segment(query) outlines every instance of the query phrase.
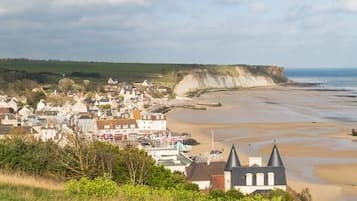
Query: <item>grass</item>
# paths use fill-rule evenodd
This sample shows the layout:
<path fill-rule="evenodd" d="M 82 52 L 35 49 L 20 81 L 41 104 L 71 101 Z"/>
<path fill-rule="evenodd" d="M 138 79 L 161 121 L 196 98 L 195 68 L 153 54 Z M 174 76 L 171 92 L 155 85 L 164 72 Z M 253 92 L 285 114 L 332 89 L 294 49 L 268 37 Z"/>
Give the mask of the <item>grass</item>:
<path fill-rule="evenodd" d="M 65 61 L 28 60 L 24 59 L 0 59 L 0 68 L 14 70 L 25 71 L 31 73 L 41 73 L 45 72 L 60 76 L 64 74 L 68 75 L 74 72 L 89 73 L 97 73 L 101 76 L 101 81 L 108 79 L 108 77 L 112 77 L 129 81 L 142 81 L 146 79 L 165 82 L 173 82 L 175 78 L 174 72 L 178 70 L 183 70 L 193 68 L 197 65 L 181 64 L 156 64 L 134 63 L 120 63 L 98 62 L 87 62 Z M 90 78 L 84 78 L 89 80 Z"/>
<path fill-rule="evenodd" d="M 31 176 L 23 175 L 18 173 L 16 174 L 11 174 L 1 173 L 0 176 L 0 184 L 7 184 L 17 186 L 25 186 L 38 188 L 42 189 L 53 190 L 63 190 L 64 184 L 60 182 L 58 182 L 51 180 L 42 178 L 38 178 Z"/>
<path fill-rule="evenodd" d="M 19 174 L 10 174 L 0 173 L 0 200 L 17 201 L 48 201 L 46 200 L 61 201 L 70 200 L 63 192 L 63 183 L 61 183 L 46 179 L 31 177 L 33 176 L 26 176 Z"/>

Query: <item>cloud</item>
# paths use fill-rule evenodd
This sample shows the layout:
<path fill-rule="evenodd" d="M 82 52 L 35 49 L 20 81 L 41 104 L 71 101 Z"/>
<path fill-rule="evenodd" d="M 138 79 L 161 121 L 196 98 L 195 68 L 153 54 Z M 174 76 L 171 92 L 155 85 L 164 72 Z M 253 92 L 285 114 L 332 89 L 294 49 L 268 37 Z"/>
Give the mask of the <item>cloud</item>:
<path fill-rule="evenodd" d="M 148 0 L 54 0 L 54 2 L 52 2 L 56 5 L 65 6 L 84 6 L 103 5 L 114 5 L 118 6 L 125 5 L 145 5 L 150 1 Z"/>
<path fill-rule="evenodd" d="M 250 7 L 253 12 L 260 12 L 267 11 L 267 6 L 264 2 L 260 1 L 253 1 L 255 2 L 251 3 Z"/>
<path fill-rule="evenodd" d="M 343 9 L 350 11 L 357 11 L 357 1 L 355 0 L 340 0 L 340 3 Z"/>
<path fill-rule="evenodd" d="M 261 0 L 210 0 L 206 1 L 192 0 L 28 0 L 0 0 L 0 54 L 4 57 L 20 57 L 92 60 L 101 60 L 139 62 L 149 61 L 154 62 L 205 63 L 254 63 L 269 64 L 269 63 L 294 65 L 301 64 L 301 61 L 320 63 L 327 63 L 327 57 L 332 63 L 355 61 L 347 57 L 342 60 L 334 60 L 333 51 L 348 55 L 357 51 L 357 23 L 354 19 L 355 15 L 354 11 L 355 7 L 354 1 L 342 0 L 275 0 L 271 1 Z M 317 51 L 322 48 L 330 50 L 323 54 L 324 58 L 310 57 L 309 51 Z"/>

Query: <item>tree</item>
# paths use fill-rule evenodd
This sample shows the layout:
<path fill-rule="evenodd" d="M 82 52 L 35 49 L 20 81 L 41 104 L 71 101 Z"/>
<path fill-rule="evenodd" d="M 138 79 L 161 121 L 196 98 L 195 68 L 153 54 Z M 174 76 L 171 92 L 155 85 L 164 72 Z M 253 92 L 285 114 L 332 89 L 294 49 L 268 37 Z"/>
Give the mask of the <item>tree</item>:
<path fill-rule="evenodd" d="M 33 92 L 32 91 L 29 95 L 28 93 L 27 99 L 27 103 L 34 108 L 36 108 L 37 105 L 41 99 L 46 99 L 46 94 L 42 91 L 38 90 Z"/>
<path fill-rule="evenodd" d="M 160 165 L 161 166 L 153 166 L 151 170 L 149 179 L 147 184 L 150 186 L 167 188 L 171 188 L 175 187 L 175 184 L 173 176 L 170 170 L 166 169 L 164 166 Z"/>
<path fill-rule="evenodd" d="M 96 159 L 93 155 L 87 143 L 81 140 L 77 134 L 65 134 L 68 144 L 62 149 L 58 149 L 57 157 L 60 163 L 66 170 L 66 178 L 72 178 L 91 177 L 91 171 L 94 171 L 96 165 L 95 163 Z"/>
<path fill-rule="evenodd" d="M 75 83 L 72 79 L 64 78 L 60 80 L 59 79 L 58 88 L 59 90 L 66 93 L 67 92 L 72 89 L 72 87 Z"/>
<path fill-rule="evenodd" d="M 93 177 L 98 176 L 112 178 L 113 171 L 113 167 L 115 163 L 119 158 L 119 147 L 108 143 L 102 142 L 92 142 L 90 146 L 91 151 L 96 159 L 95 164 L 96 162 L 96 167 L 93 171 Z"/>
<path fill-rule="evenodd" d="M 151 156 L 150 156 L 144 151 L 138 149 L 134 147 L 126 147 L 124 150 L 120 151 L 120 158 L 118 162 L 115 167 L 114 173 L 114 179 L 119 183 L 126 183 L 123 180 L 128 182 L 133 185 L 143 185 L 148 183 L 149 179 L 150 173 L 155 164 Z"/>

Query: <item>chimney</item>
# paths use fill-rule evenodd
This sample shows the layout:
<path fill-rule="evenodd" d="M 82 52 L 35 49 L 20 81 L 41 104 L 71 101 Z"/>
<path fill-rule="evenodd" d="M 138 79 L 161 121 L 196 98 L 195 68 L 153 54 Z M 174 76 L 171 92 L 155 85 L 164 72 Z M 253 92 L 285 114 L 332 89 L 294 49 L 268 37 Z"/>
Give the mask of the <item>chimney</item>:
<path fill-rule="evenodd" d="M 251 167 L 255 165 L 261 167 L 262 165 L 262 158 L 260 157 L 249 157 L 249 167 Z"/>

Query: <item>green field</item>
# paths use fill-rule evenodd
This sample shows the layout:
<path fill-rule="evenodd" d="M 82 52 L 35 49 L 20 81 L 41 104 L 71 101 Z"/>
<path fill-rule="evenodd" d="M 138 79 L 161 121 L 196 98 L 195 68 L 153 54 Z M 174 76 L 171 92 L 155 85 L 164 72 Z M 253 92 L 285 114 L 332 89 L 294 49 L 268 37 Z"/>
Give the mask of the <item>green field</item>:
<path fill-rule="evenodd" d="M 156 81 L 171 82 L 175 80 L 174 75 L 176 71 L 195 68 L 202 65 L 178 64 L 155 64 L 133 63 L 119 63 L 97 62 L 87 62 L 65 61 L 30 60 L 22 59 L 4 59 L 0 61 L 0 69 L 23 71 L 30 73 L 45 73 L 52 78 L 58 78 L 65 76 L 70 76 L 68 77 L 87 79 L 100 81 L 104 81 L 111 77 L 126 81 L 142 81 L 145 79 Z M 79 72 L 81 76 L 77 76 Z"/>
<path fill-rule="evenodd" d="M 261 75 L 272 76 L 272 78 L 278 82 L 282 82 L 286 81 L 285 76 L 273 75 L 266 70 L 268 66 L 256 65 L 246 65 L 242 64 L 232 65 L 212 65 L 190 64 L 165 64 L 143 63 L 121 63 L 99 62 L 73 61 L 41 60 L 15 59 L 0 59 L 0 84 L 4 84 L 26 79 L 33 80 L 41 84 L 55 84 L 64 77 L 68 77 L 76 81 L 89 80 L 101 83 L 105 83 L 109 77 L 115 78 L 120 81 L 135 82 L 141 82 L 145 80 L 149 80 L 156 83 L 161 83 L 168 87 L 172 87 L 179 82 L 188 71 L 195 69 L 209 69 L 211 73 L 220 74 L 228 74 L 236 76 L 236 71 L 231 68 L 237 66 L 247 68 L 254 75 Z"/>

